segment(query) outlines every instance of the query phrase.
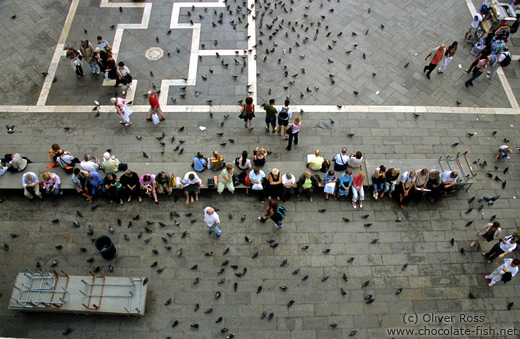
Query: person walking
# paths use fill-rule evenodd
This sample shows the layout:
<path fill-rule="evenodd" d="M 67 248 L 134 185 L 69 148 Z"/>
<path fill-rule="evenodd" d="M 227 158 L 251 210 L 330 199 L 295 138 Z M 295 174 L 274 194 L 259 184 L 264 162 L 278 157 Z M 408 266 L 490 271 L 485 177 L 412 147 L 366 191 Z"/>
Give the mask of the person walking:
<path fill-rule="evenodd" d="M 491 280 L 488 286 L 491 287 L 495 284 L 500 281 L 504 281 L 504 283 L 508 282 L 513 277 L 517 274 L 519 269 L 518 266 L 520 263 L 520 259 L 512 259 L 508 258 L 494 264 L 497 266 L 501 265 L 495 269 L 491 274 L 485 277 L 485 279 Z"/>
<path fill-rule="evenodd" d="M 423 72 L 429 71 L 426 73 L 426 77 L 430 80 L 430 75 L 431 73 L 437 66 L 440 62 L 446 50 L 445 49 L 445 44 L 441 44 L 439 47 L 432 49 L 425 59 L 425 61 L 429 59 L 431 56 L 430 64 L 424 67 Z"/>
<path fill-rule="evenodd" d="M 66 58 L 70 61 L 72 68 L 75 72 L 78 78 L 78 79 L 85 75 L 84 74 L 80 57 L 80 53 L 77 51 L 71 46 L 67 50 L 66 54 Z"/>
<path fill-rule="evenodd" d="M 204 221 L 209 229 L 209 233 L 210 237 L 213 232 L 217 233 L 216 234 L 216 239 L 220 239 L 221 235 L 221 231 L 219 227 L 218 226 L 220 223 L 220 219 L 214 208 L 210 207 L 206 207 L 204 210 Z"/>
<path fill-rule="evenodd" d="M 484 59 L 481 59 L 478 63 L 476 67 L 473 71 L 473 76 L 465 82 L 465 86 L 467 87 L 469 86 L 473 86 L 473 81 L 476 79 L 488 68 L 491 58 L 492 57 L 488 56 Z"/>
<path fill-rule="evenodd" d="M 283 125 L 284 137 L 286 140 L 288 139 L 287 134 L 287 130 L 289 121 L 292 115 L 292 112 L 289 107 L 290 103 L 290 100 L 286 99 L 284 103 L 285 106 L 278 109 L 278 115 L 277 113 L 278 121 L 278 135 L 282 135 L 281 134 L 282 127 Z"/>
<path fill-rule="evenodd" d="M 459 42 L 455 41 L 447 48 L 443 58 L 442 63 L 438 70 L 438 74 L 442 74 L 452 60 L 455 54 L 457 49 L 458 43 Z"/>
<path fill-rule="evenodd" d="M 481 13 L 476 13 L 470 26 L 468 31 L 466 32 L 465 37 L 465 41 L 472 43 L 476 35 L 476 33 L 480 24 L 483 20 L 483 17 Z"/>
<path fill-rule="evenodd" d="M 82 40 L 80 44 L 80 52 L 84 60 L 88 63 L 91 68 L 92 72 L 92 74 L 100 74 L 100 69 L 98 65 L 97 66 L 97 61 L 95 57 L 95 53 L 94 48 L 90 43 L 88 40 Z"/>
<path fill-rule="evenodd" d="M 489 264 L 497 258 L 502 258 L 516 249 L 517 245 L 515 236 L 510 235 L 505 237 L 497 243 L 487 252 L 483 252 L 481 256 L 485 256 L 488 259 L 487 262 Z"/>
<path fill-rule="evenodd" d="M 296 116 L 293 122 L 287 127 L 288 139 L 288 145 L 284 148 L 289 151 L 290 151 L 292 146 L 292 142 L 294 138 L 294 145 L 298 145 L 298 137 L 301 126 L 301 120 L 300 116 Z"/>
<path fill-rule="evenodd" d="M 488 242 L 493 241 L 493 240 L 498 238 L 501 232 L 500 223 L 501 222 L 496 221 L 495 222 L 486 224 L 486 225 L 482 227 L 478 230 L 474 240 L 471 244 L 471 247 L 478 243 L 480 244 L 480 242 L 485 240 Z"/>
<path fill-rule="evenodd" d="M 503 67 L 502 68 L 506 67 L 510 64 L 511 60 L 512 57 L 508 46 L 505 46 L 503 51 L 498 57 L 496 62 L 495 62 L 491 68 L 491 71 L 488 71 L 486 77 L 491 80 L 495 77 L 499 67 Z"/>
<path fill-rule="evenodd" d="M 150 109 L 149 111 L 150 115 L 146 119 L 147 121 L 151 121 L 153 120 L 152 116 L 153 114 L 157 114 L 160 119 L 158 120 L 163 121 L 165 120 L 165 116 L 163 114 L 158 101 L 156 93 L 151 92 L 153 91 L 148 91 L 147 94 L 148 101 L 150 105 Z"/>
<path fill-rule="evenodd" d="M 275 99 L 269 99 L 269 104 L 265 104 L 263 105 L 264 109 L 266 112 L 266 117 L 265 121 L 266 125 L 266 133 L 269 133 L 270 127 L 269 128 L 270 124 L 272 127 L 272 131 L 273 135 L 275 133 L 277 129 L 276 124 L 276 118 L 277 110 L 274 106 L 275 102 Z"/>
<path fill-rule="evenodd" d="M 265 223 L 268 218 L 269 220 L 269 218 L 275 223 L 275 227 L 280 228 L 284 227 L 282 222 L 284 219 L 286 213 L 286 209 L 283 207 L 278 205 L 276 201 L 271 199 L 269 202 L 266 214 L 267 215 L 258 217 L 258 220 L 263 223 Z"/>
<path fill-rule="evenodd" d="M 133 112 L 130 110 L 126 104 L 126 100 L 120 97 L 114 98 L 116 97 L 114 97 L 110 99 L 110 101 L 115 106 L 117 115 L 123 120 L 118 121 L 121 124 L 123 124 L 128 127 L 132 125 L 132 123 L 130 120 L 130 116 Z"/>
<path fill-rule="evenodd" d="M 255 107 L 253 103 L 253 98 L 251 97 L 247 97 L 245 103 L 242 107 L 240 116 L 243 120 L 244 118 L 245 128 L 249 127 L 248 126 L 248 121 L 249 123 L 250 129 L 253 129 L 254 127 L 252 120 L 255 116 L 254 111 L 255 111 Z"/>

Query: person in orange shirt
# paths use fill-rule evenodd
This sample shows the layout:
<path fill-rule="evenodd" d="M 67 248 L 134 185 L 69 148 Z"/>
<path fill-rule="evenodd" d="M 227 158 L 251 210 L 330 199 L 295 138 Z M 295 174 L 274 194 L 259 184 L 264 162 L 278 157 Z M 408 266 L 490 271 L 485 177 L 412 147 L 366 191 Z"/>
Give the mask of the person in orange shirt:
<path fill-rule="evenodd" d="M 430 64 L 424 67 L 423 72 L 429 71 L 426 73 L 426 77 L 430 80 L 430 75 L 431 73 L 437 66 L 440 62 L 445 52 L 445 44 L 441 44 L 439 47 L 432 49 L 425 59 L 426 60 L 428 60 L 428 58 L 432 57 Z"/>

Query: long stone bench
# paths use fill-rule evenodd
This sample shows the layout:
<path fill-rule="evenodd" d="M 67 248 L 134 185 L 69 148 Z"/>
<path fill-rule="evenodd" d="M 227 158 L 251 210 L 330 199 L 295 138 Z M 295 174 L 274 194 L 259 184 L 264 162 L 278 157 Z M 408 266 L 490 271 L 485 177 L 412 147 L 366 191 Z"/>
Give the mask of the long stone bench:
<path fill-rule="evenodd" d="M 399 168 L 402 173 L 409 171 L 414 171 L 418 169 L 426 168 L 429 170 L 437 169 L 442 175 L 442 171 L 449 170 L 447 163 L 445 165 L 441 165 L 441 161 L 437 159 L 376 159 L 366 160 L 366 165 L 369 171 L 368 175 L 370 179 L 370 185 L 372 185 L 372 177 L 375 169 L 381 165 L 384 165 L 387 169 L 392 168 Z M 459 175 L 457 179 L 456 189 L 459 190 L 464 188 L 469 185 L 470 186 L 475 182 L 475 178 L 464 178 L 459 168 L 454 167 L 453 170 L 458 171 Z"/>
<path fill-rule="evenodd" d="M 49 169 L 46 167 L 49 163 L 30 163 L 23 172 L 17 173 L 7 172 L 0 178 L 0 189 L 22 189 L 22 175 L 26 172 L 35 172 L 41 181 L 41 173 L 48 171 L 58 174 L 61 180 L 61 188 L 65 190 L 74 188 L 71 179 L 71 175 L 65 173 L 63 169 L 59 167 Z M 186 172 L 193 170 L 190 163 L 147 163 L 142 162 L 138 163 L 127 163 L 129 169 L 135 172 L 140 176 L 143 174 L 156 174 L 163 170 L 168 174 L 174 173 L 176 177 L 183 178 Z M 292 173 L 297 180 L 303 172 L 307 170 L 305 162 L 271 162 L 267 161 L 265 165 L 262 169 L 267 176 L 273 168 L 278 168 L 281 173 Z M 207 189 L 208 178 L 209 179 L 219 175 L 221 171 L 214 171 L 207 169 L 204 172 L 197 172 Z M 357 174 L 360 170 L 366 171 L 367 167 L 364 161 L 359 168 L 355 168 L 351 169 L 353 174 Z M 318 174 L 322 179 L 324 174 L 319 171 L 310 171 L 314 174 Z M 367 177 L 365 181 L 365 185 L 369 185 L 370 173 L 367 173 Z M 235 174 L 241 172 L 235 165 Z M 248 188 L 243 185 L 239 185 L 235 188 Z M 104 172 L 100 170 L 101 176 L 105 176 Z M 119 177 L 123 172 L 117 172 Z M 343 173 L 337 173 L 338 177 Z M 334 168 L 332 163 L 331 168 Z"/>

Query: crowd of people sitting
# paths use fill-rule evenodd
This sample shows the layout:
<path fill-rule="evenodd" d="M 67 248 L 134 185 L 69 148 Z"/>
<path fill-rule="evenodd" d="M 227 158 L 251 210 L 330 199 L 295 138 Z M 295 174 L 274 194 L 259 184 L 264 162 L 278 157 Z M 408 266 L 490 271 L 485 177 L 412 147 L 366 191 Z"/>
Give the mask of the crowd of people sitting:
<path fill-rule="evenodd" d="M 266 164 L 270 152 L 260 147 L 255 148 L 251 158 L 246 150 L 231 163 L 227 163 L 222 155 L 216 150 L 209 158 L 198 152 L 191 161 L 192 169 L 182 177 L 167 172 L 136 174 L 107 150 L 103 155 L 101 160 L 86 154 L 81 161 L 70 152 L 62 150 L 58 144 L 53 144 L 49 150 L 50 163 L 47 168 L 60 167 L 69 175 L 77 193 L 89 202 L 95 197 L 105 196 L 110 202 L 122 204 L 136 198 L 140 203 L 145 195 L 158 204 L 158 194 L 172 195 L 173 189 L 183 189 L 186 199 L 186 205 L 199 200 L 200 188 L 205 187 L 203 182 L 197 173 L 207 170 L 220 172 L 211 178 L 207 186 L 216 186 L 218 194 L 222 194 L 226 189 L 233 194 L 236 186 L 241 184 L 251 188 L 251 192 L 262 202 L 268 199 L 287 201 L 296 195 L 303 196 L 312 202 L 314 193 L 318 188 L 323 188 L 325 199 L 351 200 L 353 208 L 362 208 L 365 197 L 364 187 L 371 181 L 373 198 L 377 200 L 386 197 L 397 200 L 402 209 L 411 201 L 419 202 L 423 197 L 432 202 L 439 198 L 452 195 L 458 174 L 455 170 L 441 173 L 437 170 L 424 168 L 412 169 L 403 172 L 398 168 L 386 168 L 383 164 L 374 169 L 372 173 L 366 173 L 362 165 L 364 160 L 362 152 L 348 153 L 346 146 L 330 160 L 324 158 L 319 150 L 307 156 L 307 170 L 302 173 L 283 173 L 277 168 L 273 168 L 267 173 L 262 170 Z M 34 172 L 25 172 L 21 178 L 25 196 L 33 200 L 35 196 L 42 199 L 44 194 L 51 196 L 58 196 L 63 193 L 60 188 L 62 180 L 59 174 L 48 172 L 41 173 L 41 181 Z M 22 172 L 31 161 L 17 153 L 5 155 L 3 163 L 9 171 Z M 498 154 L 506 153 L 501 146 Z M 117 172 L 125 172 L 118 177 Z M 317 173 L 324 173 L 323 178 Z"/>

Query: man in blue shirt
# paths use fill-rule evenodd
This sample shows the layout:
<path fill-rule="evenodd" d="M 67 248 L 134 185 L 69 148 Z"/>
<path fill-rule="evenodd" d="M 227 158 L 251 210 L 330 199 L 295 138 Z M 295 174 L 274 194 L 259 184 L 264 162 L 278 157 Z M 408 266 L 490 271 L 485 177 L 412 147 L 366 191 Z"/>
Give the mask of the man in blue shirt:
<path fill-rule="evenodd" d="M 93 171 L 89 173 L 89 175 L 88 180 L 92 188 L 91 189 L 92 196 L 96 196 L 101 193 L 105 192 L 104 186 L 104 182 L 101 176 L 98 172 L 94 171 Z"/>
<path fill-rule="evenodd" d="M 203 172 L 207 167 L 207 161 L 204 157 L 202 153 L 198 152 L 197 151 L 197 155 L 193 158 L 192 162 L 192 166 L 196 172 Z"/>

